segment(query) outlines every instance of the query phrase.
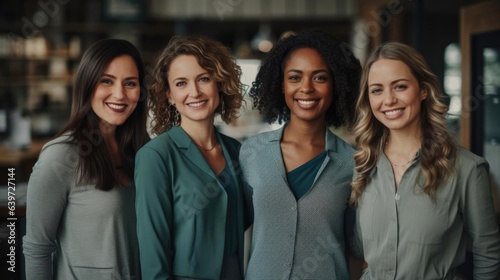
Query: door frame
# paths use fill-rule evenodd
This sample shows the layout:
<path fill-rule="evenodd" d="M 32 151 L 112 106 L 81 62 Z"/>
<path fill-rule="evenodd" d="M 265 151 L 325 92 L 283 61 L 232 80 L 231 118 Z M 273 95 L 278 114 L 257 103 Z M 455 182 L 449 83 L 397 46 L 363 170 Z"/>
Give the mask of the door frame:
<path fill-rule="evenodd" d="M 478 97 L 471 94 L 475 91 L 472 87 L 471 75 L 472 71 L 471 43 L 473 35 L 491 31 L 500 30 L 500 1 L 496 0 L 490 0 L 461 8 L 460 13 L 460 38 L 462 54 L 462 87 L 461 91 L 462 97 L 462 111 L 460 119 L 460 144 L 467 149 L 471 150 L 471 124 L 471 110 L 474 110 L 474 99 Z"/>

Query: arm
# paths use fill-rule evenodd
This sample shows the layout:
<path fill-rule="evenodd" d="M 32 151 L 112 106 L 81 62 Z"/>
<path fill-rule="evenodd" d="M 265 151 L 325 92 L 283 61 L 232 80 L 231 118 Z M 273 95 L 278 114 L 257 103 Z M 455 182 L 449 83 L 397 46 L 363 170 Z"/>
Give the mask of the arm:
<path fill-rule="evenodd" d="M 474 167 L 467 179 L 466 184 L 465 200 L 466 202 L 464 215 L 468 233 L 472 240 L 472 248 L 474 268 L 473 273 L 475 279 L 498 279 L 500 276 L 500 237 L 496 220 L 491 194 L 491 189 L 488 174 L 488 166 L 486 162 L 482 161 Z"/>
<path fill-rule="evenodd" d="M 358 230 L 356 230 L 356 210 L 353 206 L 348 205 L 345 212 L 344 216 L 345 222 L 344 221 L 345 227 L 345 233 L 347 245 L 346 251 L 348 251 L 350 255 L 357 259 L 362 259 L 362 251 L 360 239 L 358 235 Z"/>
<path fill-rule="evenodd" d="M 243 179 L 243 184 L 244 204 L 244 214 L 245 212 L 244 219 L 244 225 L 246 231 L 250 226 L 254 225 L 253 224 L 254 217 L 253 208 L 253 197 L 252 199 L 253 194 L 253 190 Z"/>
<path fill-rule="evenodd" d="M 137 190 L 136 195 L 137 231 L 139 245 L 141 269 L 143 279 L 168 279 L 171 277 L 172 251 L 172 236 L 171 228 L 173 221 L 172 215 L 173 211 L 171 187 L 168 182 L 168 178 L 167 169 L 161 156 L 154 150 L 144 146 L 136 155 L 135 166 L 135 182 Z"/>
<path fill-rule="evenodd" d="M 346 252 L 347 261 L 351 277 L 355 277 L 357 280 L 361 275 L 361 273 L 367 266 L 366 262 L 364 262 L 362 252 L 362 248 L 358 248 L 361 246 L 358 242 L 359 241 L 355 232 L 356 222 L 356 211 L 354 206 L 348 205 L 345 212 L 345 232 L 347 245 Z"/>
<path fill-rule="evenodd" d="M 42 152 L 39 159 L 33 168 L 28 184 L 26 222 L 26 234 L 23 239 L 23 251 L 26 263 L 26 277 L 28 280 L 33 279 L 49 280 L 53 279 L 52 262 L 52 254 L 56 249 L 56 242 L 60 219 L 64 213 L 67 201 L 67 191 L 74 179 L 74 170 L 69 158 L 73 159 L 61 143 L 49 147 Z"/>
<path fill-rule="evenodd" d="M 247 157 L 244 156 L 248 153 L 245 146 L 239 149 L 239 158 L 238 163 L 239 165 L 238 172 L 241 177 L 241 180 L 243 188 L 244 210 L 244 226 L 245 230 L 249 229 L 253 224 L 254 219 L 253 200 L 253 189 L 248 182 L 247 177 L 245 170 L 246 166 L 245 167 L 246 162 L 245 161 Z"/>

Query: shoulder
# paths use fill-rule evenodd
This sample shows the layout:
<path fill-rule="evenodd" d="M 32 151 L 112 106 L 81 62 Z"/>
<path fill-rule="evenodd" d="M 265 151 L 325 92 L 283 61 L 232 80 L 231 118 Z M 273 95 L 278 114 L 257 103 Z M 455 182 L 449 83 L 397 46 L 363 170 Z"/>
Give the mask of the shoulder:
<path fill-rule="evenodd" d="M 483 166 L 488 170 L 489 170 L 489 165 L 487 161 L 482 157 L 477 155 L 466 149 L 462 147 L 458 147 L 460 148 L 457 151 L 457 156 L 455 164 L 455 167 L 459 173 L 467 173 L 474 169 L 478 167 Z"/>
<path fill-rule="evenodd" d="M 241 143 L 236 139 L 219 132 L 220 138 L 224 143 L 224 145 L 228 146 L 232 148 L 235 148 L 239 150 L 240 146 L 241 148 Z"/>
<path fill-rule="evenodd" d="M 50 141 L 45 144 L 42 149 L 40 154 L 40 158 L 44 158 L 58 160 L 63 159 L 67 157 L 72 157 L 78 154 L 78 143 L 74 143 L 69 136 L 68 134 L 61 136 Z"/>
<path fill-rule="evenodd" d="M 141 152 L 152 150 L 159 152 L 168 150 L 168 147 L 175 145 L 175 143 L 168 133 L 168 131 L 167 131 L 158 135 L 152 139 L 142 147 L 138 151 Z"/>
<path fill-rule="evenodd" d="M 354 154 L 356 150 L 356 148 L 349 143 L 347 142 L 337 135 L 333 133 L 329 130 L 327 130 L 327 141 L 328 149 L 336 153 L 344 154 L 348 154 L 350 156 Z"/>
<path fill-rule="evenodd" d="M 259 133 L 255 135 L 249 137 L 244 141 L 242 145 L 242 149 L 247 148 L 251 148 L 256 146 L 260 146 L 276 141 L 280 141 L 281 136 L 282 132 L 282 128 L 279 129 L 270 131 L 268 131 Z"/>

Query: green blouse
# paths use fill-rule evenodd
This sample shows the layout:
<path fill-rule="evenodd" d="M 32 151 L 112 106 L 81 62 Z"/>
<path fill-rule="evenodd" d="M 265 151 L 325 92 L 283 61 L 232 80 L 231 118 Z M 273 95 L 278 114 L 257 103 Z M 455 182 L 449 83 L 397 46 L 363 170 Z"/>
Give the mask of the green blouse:
<path fill-rule="evenodd" d="M 326 151 L 324 151 L 304 164 L 287 173 L 287 177 L 288 183 L 293 193 L 297 200 L 298 200 L 310 189 L 319 170 L 326 156 Z"/>

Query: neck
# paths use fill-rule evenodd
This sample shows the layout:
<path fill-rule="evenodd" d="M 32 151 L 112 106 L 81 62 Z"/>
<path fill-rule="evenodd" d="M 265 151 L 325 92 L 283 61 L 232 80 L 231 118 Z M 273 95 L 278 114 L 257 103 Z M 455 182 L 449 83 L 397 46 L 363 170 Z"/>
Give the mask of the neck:
<path fill-rule="evenodd" d="M 215 133 L 215 129 L 213 123 L 201 123 L 195 122 L 197 123 L 193 123 L 187 124 L 185 123 L 181 123 L 181 126 L 184 130 L 189 136 L 195 144 L 201 147 L 205 150 L 210 150 L 216 145 L 217 141 Z"/>
<path fill-rule="evenodd" d="M 413 151 L 420 148 L 422 140 L 422 134 L 420 130 L 409 133 L 407 132 L 391 131 L 386 141 L 386 148 L 393 147 L 399 150 Z"/>
<path fill-rule="evenodd" d="M 312 123 L 302 122 L 295 122 L 291 120 L 284 129 L 284 139 L 286 136 L 286 141 L 294 142 L 302 144 L 324 144 L 326 128 L 326 124 L 323 122 L 319 123 L 319 122 Z"/>

